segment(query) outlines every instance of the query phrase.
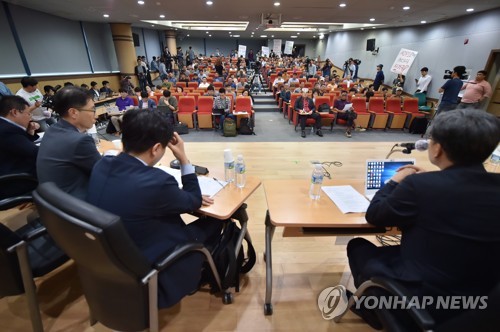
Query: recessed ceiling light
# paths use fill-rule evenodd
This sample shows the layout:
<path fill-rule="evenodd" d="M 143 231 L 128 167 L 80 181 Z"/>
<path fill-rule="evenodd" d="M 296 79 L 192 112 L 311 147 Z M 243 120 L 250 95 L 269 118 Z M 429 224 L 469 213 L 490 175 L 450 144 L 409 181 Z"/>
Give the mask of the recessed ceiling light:
<path fill-rule="evenodd" d="M 376 27 L 372 27 L 372 29 L 376 29 Z"/>
<path fill-rule="evenodd" d="M 267 38 L 267 35 L 260 35 L 261 38 Z"/>
<path fill-rule="evenodd" d="M 213 5 L 213 1 L 206 1 L 206 4 L 210 6 L 211 5 Z"/>
<path fill-rule="evenodd" d="M 370 18 L 371 23 L 372 22 L 375 21 L 375 18 Z"/>
<path fill-rule="evenodd" d="M 300 35 L 300 32 L 297 32 L 297 35 Z"/>
<path fill-rule="evenodd" d="M 252 34 L 250 37 L 254 37 Z"/>
<path fill-rule="evenodd" d="M 212 37 L 211 33 L 210 35 L 209 33 L 209 37 Z"/>
<path fill-rule="evenodd" d="M 316 38 L 315 34 L 313 37 L 314 38 Z"/>
<path fill-rule="evenodd" d="M 103 17 L 108 18 L 109 18 L 109 14 L 103 14 Z"/>
<path fill-rule="evenodd" d="M 410 8 L 410 6 L 407 6 L 403 7 L 403 10 L 409 10 Z"/>
<path fill-rule="evenodd" d="M 279 5 L 280 7 L 280 2 L 274 2 L 274 6 L 278 7 Z"/>
<path fill-rule="evenodd" d="M 360 30 L 364 30 L 364 28 L 360 28 Z"/>
<path fill-rule="evenodd" d="M 163 15 L 158 16 L 161 18 L 165 18 L 165 15 L 161 14 Z"/>
<path fill-rule="evenodd" d="M 229 32 L 230 35 L 232 32 Z"/>
<path fill-rule="evenodd" d="M 151 25 L 153 27 L 156 25 Z"/>
<path fill-rule="evenodd" d="M 188 37 L 191 35 L 187 34 L 187 38 Z"/>
<path fill-rule="evenodd" d="M 339 4 L 340 7 L 346 7 L 346 4 L 344 3 Z"/>
<path fill-rule="evenodd" d="M 254 34 L 256 32 L 251 32 L 251 34 Z"/>
<path fill-rule="evenodd" d="M 468 12 L 473 12 L 474 10 L 474 8 L 469 8 L 465 10 Z"/>
<path fill-rule="evenodd" d="M 274 38 L 274 35 L 271 35 L 271 38 Z"/>
<path fill-rule="evenodd" d="M 290 37 L 292 38 L 297 38 L 299 36 L 294 35 L 292 36 Z"/>
<path fill-rule="evenodd" d="M 208 30 L 207 32 L 206 30 L 206 34 L 209 34 Z"/>
<path fill-rule="evenodd" d="M 423 24 L 428 23 L 424 20 L 423 20 L 419 23 Z"/>
<path fill-rule="evenodd" d="M 241 36 L 239 35 L 232 35 L 232 37 L 236 37 L 237 38 Z"/>
<path fill-rule="evenodd" d="M 139 5 L 143 5 L 146 3 L 144 1 L 140 0 L 138 2 Z"/>

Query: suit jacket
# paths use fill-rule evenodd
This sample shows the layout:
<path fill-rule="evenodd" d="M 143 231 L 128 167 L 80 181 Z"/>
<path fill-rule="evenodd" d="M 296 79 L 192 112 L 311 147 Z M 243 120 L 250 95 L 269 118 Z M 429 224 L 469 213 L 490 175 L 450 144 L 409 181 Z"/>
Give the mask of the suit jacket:
<path fill-rule="evenodd" d="M 39 150 L 37 161 L 37 174 L 40 183 L 49 182 L 53 182 L 64 191 L 80 199 L 85 199 L 87 191 L 88 183 L 91 171 L 94 165 L 102 157 L 97 150 L 93 139 L 85 133 L 79 132 L 77 128 L 63 119 L 62 119 L 47 130 Z"/>
<path fill-rule="evenodd" d="M 30 135 L 24 130 L 19 127 L 0 118 L 0 176 L 16 173 L 28 173 L 36 177 L 36 162 L 38 151 L 38 147 L 33 142 L 40 136 L 36 135 Z M 5 186 L 0 189 L 0 197 L 8 197 L 20 192 L 16 186 Z"/>
<path fill-rule="evenodd" d="M 304 104 L 303 97 L 301 96 L 295 100 L 294 110 L 299 111 L 303 110 L 304 106 Z M 315 106 L 313 101 L 312 98 L 307 98 L 309 109 L 311 111 L 316 111 Z"/>
<path fill-rule="evenodd" d="M 382 275 L 412 284 L 413 289 L 421 295 L 487 295 L 500 279 L 500 266 L 493 257 L 500 257 L 500 229 L 499 225 L 500 207 L 500 174 L 488 173 L 481 164 L 467 167 L 452 166 L 441 171 L 423 173 L 409 176 L 397 185 L 387 184 L 375 195 L 366 214 L 366 219 L 369 223 L 379 226 L 399 226 L 402 230 L 401 246 L 388 255 L 368 260 L 362 274 L 367 276 Z"/>
<path fill-rule="evenodd" d="M 201 236 L 185 224 L 179 214 L 197 210 L 201 206 L 202 198 L 196 174 L 190 174 L 182 176 L 183 189 L 180 189 L 174 177 L 157 168 L 147 166 L 135 157 L 123 153 L 115 157 L 105 157 L 94 166 L 90 181 L 88 199 L 90 203 L 120 216 L 132 239 L 148 259 L 152 262 L 165 252 L 173 249 L 178 245 L 191 241 L 202 241 Z M 197 288 L 203 259 L 199 254 L 193 254 L 184 258 L 159 275 L 159 306 L 163 307 L 175 304 L 183 297 Z"/>

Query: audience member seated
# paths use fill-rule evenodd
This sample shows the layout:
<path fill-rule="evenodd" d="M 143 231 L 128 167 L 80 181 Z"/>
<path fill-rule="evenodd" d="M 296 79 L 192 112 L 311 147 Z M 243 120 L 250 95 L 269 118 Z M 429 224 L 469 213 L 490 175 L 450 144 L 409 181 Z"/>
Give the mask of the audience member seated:
<path fill-rule="evenodd" d="M 156 102 L 152 99 L 150 99 L 148 93 L 146 92 L 141 92 L 141 100 L 139 103 L 139 108 L 142 109 L 148 109 L 156 108 Z"/>
<path fill-rule="evenodd" d="M 54 111 L 60 115 L 61 119 L 46 132 L 39 150 L 37 161 L 37 174 L 40 183 L 53 182 L 61 189 L 78 198 L 82 199 L 86 198 L 89 177 L 93 166 L 101 157 L 95 145 L 93 138 L 86 133 L 88 129 L 92 128 L 95 122 L 95 109 L 92 92 L 78 87 L 70 86 L 58 91 L 54 97 Z"/>
<path fill-rule="evenodd" d="M 214 98 L 213 109 L 216 110 L 224 110 L 223 114 L 220 117 L 219 125 L 222 132 L 223 130 L 223 123 L 226 117 L 228 117 L 236 121 L 236 117 L 232 114 L 232 110 L 230 109 L 231 105 L 231 101 L 230 101 L 229 97 L 226 96 L 226 91 L 224 88 L 220 88 L 219 91 L 219 95 Z"/>
<path fill-rule="evenodd" d="M 126 107 L 134 106 L 134 103 L 131 97 L 129 96 L 128 95 L 127 91 L 123 89 L 119 89 L 120 97 L 118 98 L 117 99 L 115 103 L 119 110 L 122 111 L 126 110 L 128 108 Z"/>
<path fill-rule="evenodd" d="M 351 138 L 352 136 L 351 130 L 355 128 L 355 120 L 357 117 L 357 113 L 351 108 L 344 111 L 345 106 L 351 103 L 347 99 L 348 92 L 344 90 L 341 93 L 340 98 L 335 100 L 333 107 L 333 109 L 337 114 L 337 119 L 345 120 L 347 122 L 346 133 L 345 132 L 346 137 Z"/>
<path fill-rule="evenodd" d="M 120 216 L 129 234 L 138 247 L 149 260 L 156 261 L 159 255 L 170 249 L 174 250 L 176 246 L 191 242 L 200 242 L 210 247 L 214 245 L 220 234 L 224 222 L 210 217 L 204 217 L 186 225 L 179 214 L 195 211 L 203 205 L 213 204 L 213 199 L 202 195 L 194 169 L 185 153 L 184 142 L 178 134 L 173 132 L 172 126 L 162 114 L 156 110 L 146 112 L 135 109 L 125 113 L 123 124 L 123 135 L 122 139 L 124 152 L 115 157 L 105 157 L 95 165 L 91 176 L 87 200 L 92 204 Z M 194 253 L 184 257 L 167 269 L 158 275 L 158 307 L 162 308 L 174 305 L 185 296 L 198 289 L 204 260 L 202 254 Z M 174 177 L 153 166 L 159 162 L 168 147 L 175 158 L 180 161 L 183 187 L 181 190 Z"/>
<path fill-rule="evenodd" d="M 498 226 L 500 187 L 500 174 L 486 172 L 483 164 L 500 142 L 500 122 L 492 114 L 471 109 L 442 113 L 436 116 L 430 128 L 428 155 L 429 161 L 441 170 L 427 172 L 419 166 L 403 166 L 374 197 L 366 213 L 366 219 L 370 224 L 383 227 L 397 227 L 402 230 L 401 245 L 378 247 L 363 238 L 355 238 L 348 243 L 347 253 L 355 287 L 359 287 L 365 281 L 376 276 L 394 279 L 404 286 L 414 295 L 420 297 L 434 297 L 434 301 L 426 307 L 438 325 L 442 322 L 463 312 L 466 304 L 461 300 L 449 310 L 436 308 L 437 296 L 451 296 L 461 298 L 485 296 L 499 283 L 500 269 L 494 258 L 500 256 L 500 230 Z M 374 328 L 381 326 L 366 308 L 362 308 L 358 313 L 369 320 Z"/>
<path fill-rule="evenodd" d="M 113 90 L 109 87 L 109 81 L 104 80 L 103 82 L 102 80 L 102 87 L 100 88 L 100 92 L 102 93 L 104 92 L 109 96 L 113 94 Z"/>
<path fill-rule="evenodd" d="M 21 82 L 22 88 L 15 94 L 23 98 L 28 102 L 29 106 L 29 111 L 32 115 L 32 119 L 38 123 L 40 127 L 39 130 L 42 131 L 46 131 L 51 124 L 55 123 L 55 120 L 51 119 L 51 110 L 46 108 L 47 107 L 42 107 L 43 97 L 42 93 L 37 89 L 38 82 L 35 78 L 31 77 L 22 77 Z"/>
<path fill-rule="evenodd" d="M 315 120 L 316 135 L 323 137 L 321 129 L 321 116 L 317 111 L 315 107 L 314 103 L 312 99 L 308 97 L 308 89 L 304 88 L 300 97 L 296 99 L 294 109 L 297 113 L 301 129 L 301 137 L 304 138 L 306 137 L 305 129 L 306 125 L 306 121 L 309 117 Z"/>
<path fill-rule="evenodd" d="M 38 147 L 33 143 L 39 136 L 34 132 L 39 128 L 39 124 L 32 121 L 29 105 L 22 97 L 9 95 L 10 96 L 3 96 L 0 100 L 0 176 L 18 173 L 27 173 L 36 178 L 36 162 L 38 151 Z M 9 188 L 0 188 L 0 192 L 4 193 L 11 192 Z"/>

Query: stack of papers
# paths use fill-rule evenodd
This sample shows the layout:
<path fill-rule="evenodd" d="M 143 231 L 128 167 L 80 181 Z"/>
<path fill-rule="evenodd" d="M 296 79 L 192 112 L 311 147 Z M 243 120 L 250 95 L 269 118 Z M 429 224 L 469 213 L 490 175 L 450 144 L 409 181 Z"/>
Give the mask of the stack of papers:
<path fill-rule="evenodd" d="M 206 176 L 198 176 L 198 180 L 202 195 L 207 195 L 211 197 L 215 195 L 229 183 Z M 180 170 L 160 165 L 155 167 L 162 170 L 167 173 L 173 176 L 179 184 L 179 188 L 182 188 L 181 172 Z"/>
<path fill-rule="evenodd" d="M 321 188 L 334 203 L 339 209 L 343 214 L 350 213 L 361 213 L 366 212 L 369 205 L 369 201 L 351 186 L 348 185 L 344 186 L 326 186 Z"/>

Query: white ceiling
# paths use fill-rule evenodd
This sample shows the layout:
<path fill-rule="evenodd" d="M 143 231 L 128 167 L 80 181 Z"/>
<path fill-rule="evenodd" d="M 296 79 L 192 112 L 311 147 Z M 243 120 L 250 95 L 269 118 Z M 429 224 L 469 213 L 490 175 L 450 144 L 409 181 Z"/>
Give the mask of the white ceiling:
<path fill-rule="evenodd" d="M 237 32 L 242 38 L 249 38 L 254 31 L 256 38 L 265 33 L 269 39 L 272 35 L 278 38 L 287 38 L 300 31 L 300 38 L 312 38 L 320 32 L 341 31 L 354 24 L 353 29 L 371 29 L 374 23 L 379 28 L 415 25 L 420 25 L 422 20 L 431 23 L 495 8 L 500 6 L 499 0 L 331 0 L 212 0 L 214 5 L 208 6 L 205 0 L 144 0 L 144 5 L 140 5 L 137 0 L 6 0 L 7 2 L 73 20 L 97 22 L 130 23 L 136 27 L 144 27 L 164 30 L 170 28 L 142 21 L 166 20 L 170 21 L 185 20 L 208 22 L 213 21 L 235 21 L 248 22 L 246 30 Z M 273 23 L 277 22 L 276 17 L 281 16 L 281 22 L 304 22 L 313 23 L 314 32 L 306 32 L 299 28 L 294 32 L 262 32 L 265 28 L 262 24 L 262 14 L 274 18 Z M 197 31 L 182 29 L 176 31 L 184 36 L 188 34 L 192 37 L 207 37 L 205 29 Z M 228 31 L 210 31 L 212 38 L 229 36 Z M 321 22 L 336 24 L 337 25 L 317 25 Z M 276 1 L 282 2 L 279 7 L 273 6 Z M 410 10 L 403 10 L 403 6 L 409 6 Z M 469 8 L 473 8 L 474 12 L 465 12 Z M 339 7 L 340 3 L 346 3 L 345 7 Z M 110 18 L 105 18 L 102 14 L 108 14 Z M 159 18 L 162 14 L 166 18 Z"/>

